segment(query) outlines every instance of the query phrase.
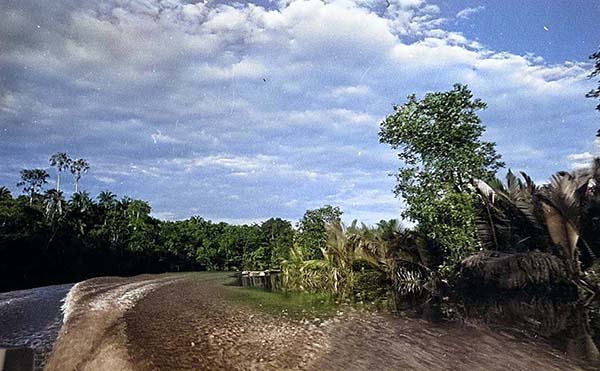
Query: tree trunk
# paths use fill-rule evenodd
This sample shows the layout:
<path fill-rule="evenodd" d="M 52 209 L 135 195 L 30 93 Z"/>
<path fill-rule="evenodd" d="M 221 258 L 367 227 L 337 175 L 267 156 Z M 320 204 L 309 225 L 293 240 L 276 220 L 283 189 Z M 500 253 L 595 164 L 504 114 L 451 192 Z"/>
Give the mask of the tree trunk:
<path fill-rule="evenodd" d="M 57 191 L 60 191 L 60 171 L 58 171 L 57 174 L 57 188 L 56 186 Z"/>
<path fill-rule="evenodd" d="M 567 345 L 567 353 L 570 357 L 595 361 L 600 361 L 600 353 L 593 340 L 591 335 L 591 331 L 589 323 L 588 311 L 583 305 L 578 304 L 573 307 L 570 323 L 569 322 Z"/>
<path fill-rule="evenodd" d="M 78 180 L 76 177 L 75 182 L 75 193 L 78 193 Z"/>

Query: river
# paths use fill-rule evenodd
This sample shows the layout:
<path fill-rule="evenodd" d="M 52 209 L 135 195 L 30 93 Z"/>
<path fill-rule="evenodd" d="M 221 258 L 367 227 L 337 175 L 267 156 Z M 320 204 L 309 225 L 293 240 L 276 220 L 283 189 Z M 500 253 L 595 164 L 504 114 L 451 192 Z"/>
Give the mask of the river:
<path fill-rule="evenodd" d="M 0 293 L 0 347 L 4 348 L 23 347 L 33 348 L 34 352 L 36 370 L 42 369 L 61 328 L 63 316 L 61 310 L 62 301 L 74 284 L 64 284 L 37 288 Z"/>

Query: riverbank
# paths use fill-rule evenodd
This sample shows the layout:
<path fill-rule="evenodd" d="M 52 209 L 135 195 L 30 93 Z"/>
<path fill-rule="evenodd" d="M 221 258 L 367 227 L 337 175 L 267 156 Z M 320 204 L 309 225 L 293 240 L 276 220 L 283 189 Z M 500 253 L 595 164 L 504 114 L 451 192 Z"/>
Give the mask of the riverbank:
<path fill-rule="evenodd" d="M 77 285 L 70 295 L 71 310 L 49 363 L 48 370 L 107 370 L 111 369 L 134 370 L 209 370 L 220 369 L 243 370 L 365 370 L 411 369 L 416 370 L 454 370 L 458 369 L 481 370 L 577 370 L 594 368 L 585 364 L 577 364 L 544 342 L 522 338 L 485 329 L 448 323 L 436 325 L 420 320 L 335 307 L 317 298 L 284 297 L 280 294 L 249 291 L 243 288 L 223 285 L 230 280 L 225 273 L 191 273 L 193 274 L 94 279 Z"/>

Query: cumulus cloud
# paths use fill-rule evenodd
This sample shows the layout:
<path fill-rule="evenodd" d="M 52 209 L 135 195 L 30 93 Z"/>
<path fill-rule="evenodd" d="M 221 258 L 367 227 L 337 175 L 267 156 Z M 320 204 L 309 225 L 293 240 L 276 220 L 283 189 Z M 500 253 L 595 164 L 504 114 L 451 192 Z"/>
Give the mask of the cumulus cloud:
<path fill-rule="evenodd" d="M 444 29 L 447 22 L 438 7 L 421 0 L 384 1 L 282 1 L 269 4 L 167 1 L 116 1 L 1 2 L 3 21 L 0 25 L 0 154 L 12 160 L 0 165 L 3 184 L 15 184 L 19 168 L 28 164 L 46 164 L 48 154 L 62 148 L 92 160 L 92 171 L 99 171 L 85 183 L 93 193 L 111 184 L 115 191 L 150 200 L 157 215 L 180 219 L 195 214 L 222 220 L 260 220 L 274 215 L 297 220 L 306 208 L 327 202 L 340 202 L 349 219 L 361 216 L 368 222 L 399 216 L 402 203 L 392 197 L 393 178 L 386 176 L 399 165 L 390 149 L 378 143 L 378 125 L 395 103 L 402 103 L 407 94 L 449 89 L 454 82 L 466 82 L 490 107 L 481 116 L 488 127 L 487 138 L 496 141 L 509 166 L 533 170 L 533 176 L 544 177 L 574 161 L 566 156 L 588 150 L 574 135 L 595 131 L 593 103 L 581 98 L 592 84 L 586 78 L 588 66 L 575 61 L 549 65 L 540 56 L 498 52 L 457 32 Z M 481 8 L 462 10 L 456 17 L 465 18 Z"/>
<path fill-rule="evenodd" d="M 582 153 L 576 153 L 568 155 L 567 158 L 571 163 L 571 168 L 575 169 L 579 169 L 589 167 L 591 163 L 594 159 L 596 156 L 589 152 L 584 152 Z"/>

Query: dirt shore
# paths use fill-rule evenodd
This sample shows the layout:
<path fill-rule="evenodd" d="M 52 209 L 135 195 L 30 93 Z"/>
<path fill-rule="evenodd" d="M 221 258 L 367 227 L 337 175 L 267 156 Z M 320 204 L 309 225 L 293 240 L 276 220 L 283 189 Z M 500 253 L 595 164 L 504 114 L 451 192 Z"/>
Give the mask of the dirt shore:
<path fill-rule="evenodd" d="M 326 319 L 309 316 L 305 318 L 292 318 L 284 313 L 276 314 L 231 299 L 231 292 L 244 289 L 223 286 L 223 275 L 196 274 L 184 276 L 150 276 L 131 279 L 96 279 L 76 286 L 71 295 L 72 307 L 49 362 L 47 370 L 353 370 L 565 370 L 596 369 L 591 365 L 575 363 L 546 343 L 514 337 L 509 334 L 455 324 L 434 325 L 424 321 L 381 314 L 351 311 L 339 312 Z"/>

